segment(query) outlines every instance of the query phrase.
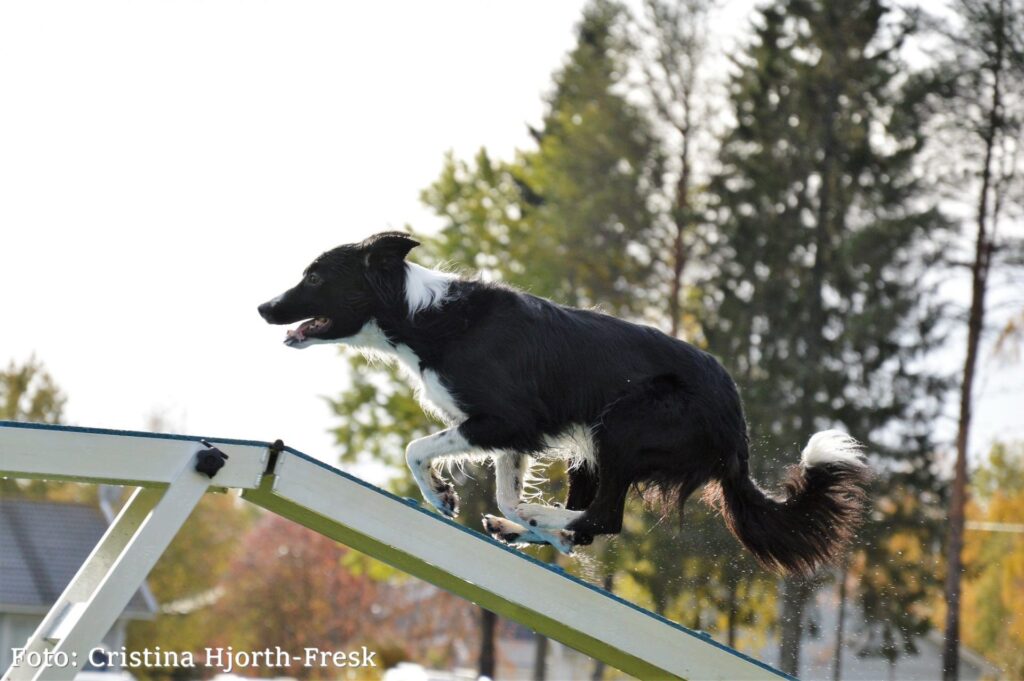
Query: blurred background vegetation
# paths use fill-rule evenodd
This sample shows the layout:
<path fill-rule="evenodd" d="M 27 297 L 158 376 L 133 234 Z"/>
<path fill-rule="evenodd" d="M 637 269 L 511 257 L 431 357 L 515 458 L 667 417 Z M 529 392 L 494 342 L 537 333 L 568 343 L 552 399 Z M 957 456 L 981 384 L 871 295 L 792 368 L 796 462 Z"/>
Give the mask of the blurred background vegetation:
<path fill-rule="evenodd" d="M 557 558 L 549 549 L 528 549 L 657 612 L 800 674 L 801 648 L 810 638 L 830 642 L 832 678 L 840 679 L 843 655 L 882 658 L 891 668 L 929 637 L 943 637 L 946 678 L 955 678 L 961 642 L 983 654 L 1011 679 L 1024 675 L 1024 445 L 1002 442 L 972 463 L 966 455 L 976 368 L 997 350 L 1010 362 L 1020 342 L 1023 191 L 1020 150 L 1024 120 L 1024 7 L 1020 0 L 957 0 L 938 12 L 873 0 L 771 0 L 757 8 L 742 50 L 725 58 L 708 40 L 711 0 L 648 0 L 636 6 L 592 0 L 578 23 L 575 46 L 554 74 L 541 123 L 529 129 L 533 144 L 504 159 L 483 148 L 472 158 L 445 157 L 440 175 L 420 196 L 439 219 L 439 230 L 423 233 L 413 260 L 517 286 L 568 305 L 589 307 L 656 326 L 707 349 L 722 360 L 740 386 L 750 423 L 756 476 L 768 486 L 814 431 L 839 426 L 863 440 L 876 470 L 869 521 L 843 565 L 808 580 L 781 579 L 758 567 L 696 497 L 687 504 L 684 524 L 634 500 L 623 536 L 599 542 L 580 559 Z M 473 664 L 481 674 L 503 676 L 497 618 L 275 518 L 257 515 L 228 496 L 211 496 L 195 512 L 210 522 L 189 522 L 149 580 L 162 614 L 130 629 L 130 646 L 185 650 L 226 642 L 239 646 L 371 643 L 390 660 L 412 659 L 431 665 Z M 405 442 L 435 430 L 395 371 L 344 350 L 350 383 L 330 400 L 341 463 L 381 463 L 393 472 L 390 488 L 401 495 L 418 496 L 402 460 Z M 64 396 L 39 362 L 8 366 L 0 383 L 0 417 L 60 423 Z M 462 522 L 477 530 L 481 513 L 494 511 L 491 471 L 470 466 L 461 474 Z M 87 492 L 67 485 L 2 481 L 4 494 L 88 501 Z M 997 329 L 985 315 L 994 289 L 1008 284 L 1018 311 Z M 536 639 L 532 678 L 546 678 L 547 642 Z M 555 463 L 542 492 L 558 500 L 565 471 Z M 966 309 L 942 293 L 951 281 L 969 291 Z M 937 425 L 952 408 L 956 415 L 955 443 Z M 839 613 L 834 622 L 819 615 L 822 597 Z M 593 678 L 613 672 L 594 665 Z"/>

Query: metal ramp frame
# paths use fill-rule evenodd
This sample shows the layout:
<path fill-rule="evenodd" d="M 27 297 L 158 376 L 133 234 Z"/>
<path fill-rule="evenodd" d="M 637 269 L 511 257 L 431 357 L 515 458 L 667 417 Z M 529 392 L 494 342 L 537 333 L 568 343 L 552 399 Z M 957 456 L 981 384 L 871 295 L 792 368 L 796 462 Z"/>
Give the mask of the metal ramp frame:
<path fill-rule="evenodd" d="M 707 634 L 680 626 L 568 574 L 425 509 L 415 500 L 399 498 L 289 447 L 278 449 L 266 442 L 213 438 L 206 440 L 229 457 L 212 478 L 195 470 L 197 454 L 208 447 L 197 437 L 0 421 L 0 477 L 49 479 L 137 486 L 136 490 L 27 643 L 26 651 L 40 653 L 40 664 L 9 667 L 0 681 L 56 681 L 72 678 L 85 663 L 87 652 L 105 635 L 203 495 L 212 488 L 240 489 L 242 498 L 506 617 L 634 676 L 655 679 L 663 678 L 740 680 L 792 678 L 766 664 L 712 640 Z M 59 666 L 63 654 L 78 665 Z"/>

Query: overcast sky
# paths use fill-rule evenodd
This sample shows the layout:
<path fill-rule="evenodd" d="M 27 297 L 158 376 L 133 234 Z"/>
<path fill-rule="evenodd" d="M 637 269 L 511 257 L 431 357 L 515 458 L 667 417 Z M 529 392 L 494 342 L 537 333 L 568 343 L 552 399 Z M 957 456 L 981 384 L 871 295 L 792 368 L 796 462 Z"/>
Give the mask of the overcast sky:
<path fill-rule="evenodd" d="M 69 396 L 67 418 L 72 424 L 141 429 L 154 412 L 191 433 L 261 439 L 278 439 L 333 463 L 338 453 L 325 429 L 336 424 L 320 396 L 337 394 L 344 382 L 344 363 L 330 346 L 293 351 L 282 346 L 283 328 L 264 325 L 255 306 L 295 283 L 306 263 L 323 250 L 386 228 L 436 228 L 418 202 L 418 192 L 438 175 L 445 150 L 468 156 L 483 144 L 501 157 L 527 142 L 525 122 L 538 120 L 551 76 L 571 46 L 581 0 L 496 2 L 174 2 L 8 2 L 0 5 L 0 284 L 4 299 L 0 324 L 0 362 L 39 357 Z M 999 371 L 985 383 L 976 442 L 1024 432 L 1012 406 L 1021 394 L 1020 371 Z M 720 25 L 726 33 L 744 25 L 747 2 L 732 3 Z"/>

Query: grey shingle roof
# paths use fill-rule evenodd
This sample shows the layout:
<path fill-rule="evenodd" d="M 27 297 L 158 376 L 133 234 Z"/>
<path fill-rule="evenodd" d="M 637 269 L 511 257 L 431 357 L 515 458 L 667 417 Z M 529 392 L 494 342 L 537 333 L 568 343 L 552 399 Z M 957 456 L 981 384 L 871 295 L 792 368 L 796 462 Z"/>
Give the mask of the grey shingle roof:
<path fill-rule="evenodd" d="M 100 510 L 90 505 L 19 499 L 0 499 L 0 611 L 46 612 L 62 592 L 105 532 L 107 523 Z M 153 611 L 140 591 L 135 593 L 126 610 L 128 616 L 150 615 Z"/>

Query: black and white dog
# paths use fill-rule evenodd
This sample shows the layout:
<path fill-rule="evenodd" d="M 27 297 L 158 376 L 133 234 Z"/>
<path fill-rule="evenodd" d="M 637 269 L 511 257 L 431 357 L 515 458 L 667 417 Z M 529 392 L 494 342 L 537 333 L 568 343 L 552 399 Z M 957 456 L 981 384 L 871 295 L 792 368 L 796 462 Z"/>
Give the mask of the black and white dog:
<path fill-rule="evenodd" d="M 484 516 L 486 530 L 505 542 L 547 542 L 564 551 L 593 540 L 594 535 L 620 533 L 627 493 L 632 486 L 652 486 L 680 505 L 697 489 L 706 486 L 705 498 L 719 508 L 732 532 L 766 567 L 805 573 L 835 558 L 855 529 L 862 513 L 868 471 L 856 441 L 838 430 L 815 433 L 803 451 L 800 465 L 789 468 L 782 493 L 771 497 L 755 484 L 748 472 L 749 439 L 740 399 L 731 377 L 711 355 L 656 330 L 593 311 L 569 308 L 504 286 L 460 278 L 406 262 L 406 254 L 419 243 L 405 233 L 387 232 L 326 252 L 311 262 L 298 285 L 259 307 L 259 313 L 269 324 L 303 323 L 287 332 L 285 344 L 298 349 L 321 343 L 342 343 L 396 360 L 415 384 L 421 405 L 450 426 L 407 445 L 407 462 L 426 500 L 450 517 L 458 512 L 458 495 L 436 467 L 441 460 L 474 456 L 494 459 L 498 506 L 504 517 Z M 565 452 L 570 441 L 569 493 L 564 507 L 527 503 L 522 494 L 531 458 L 556 450 Z"/>

